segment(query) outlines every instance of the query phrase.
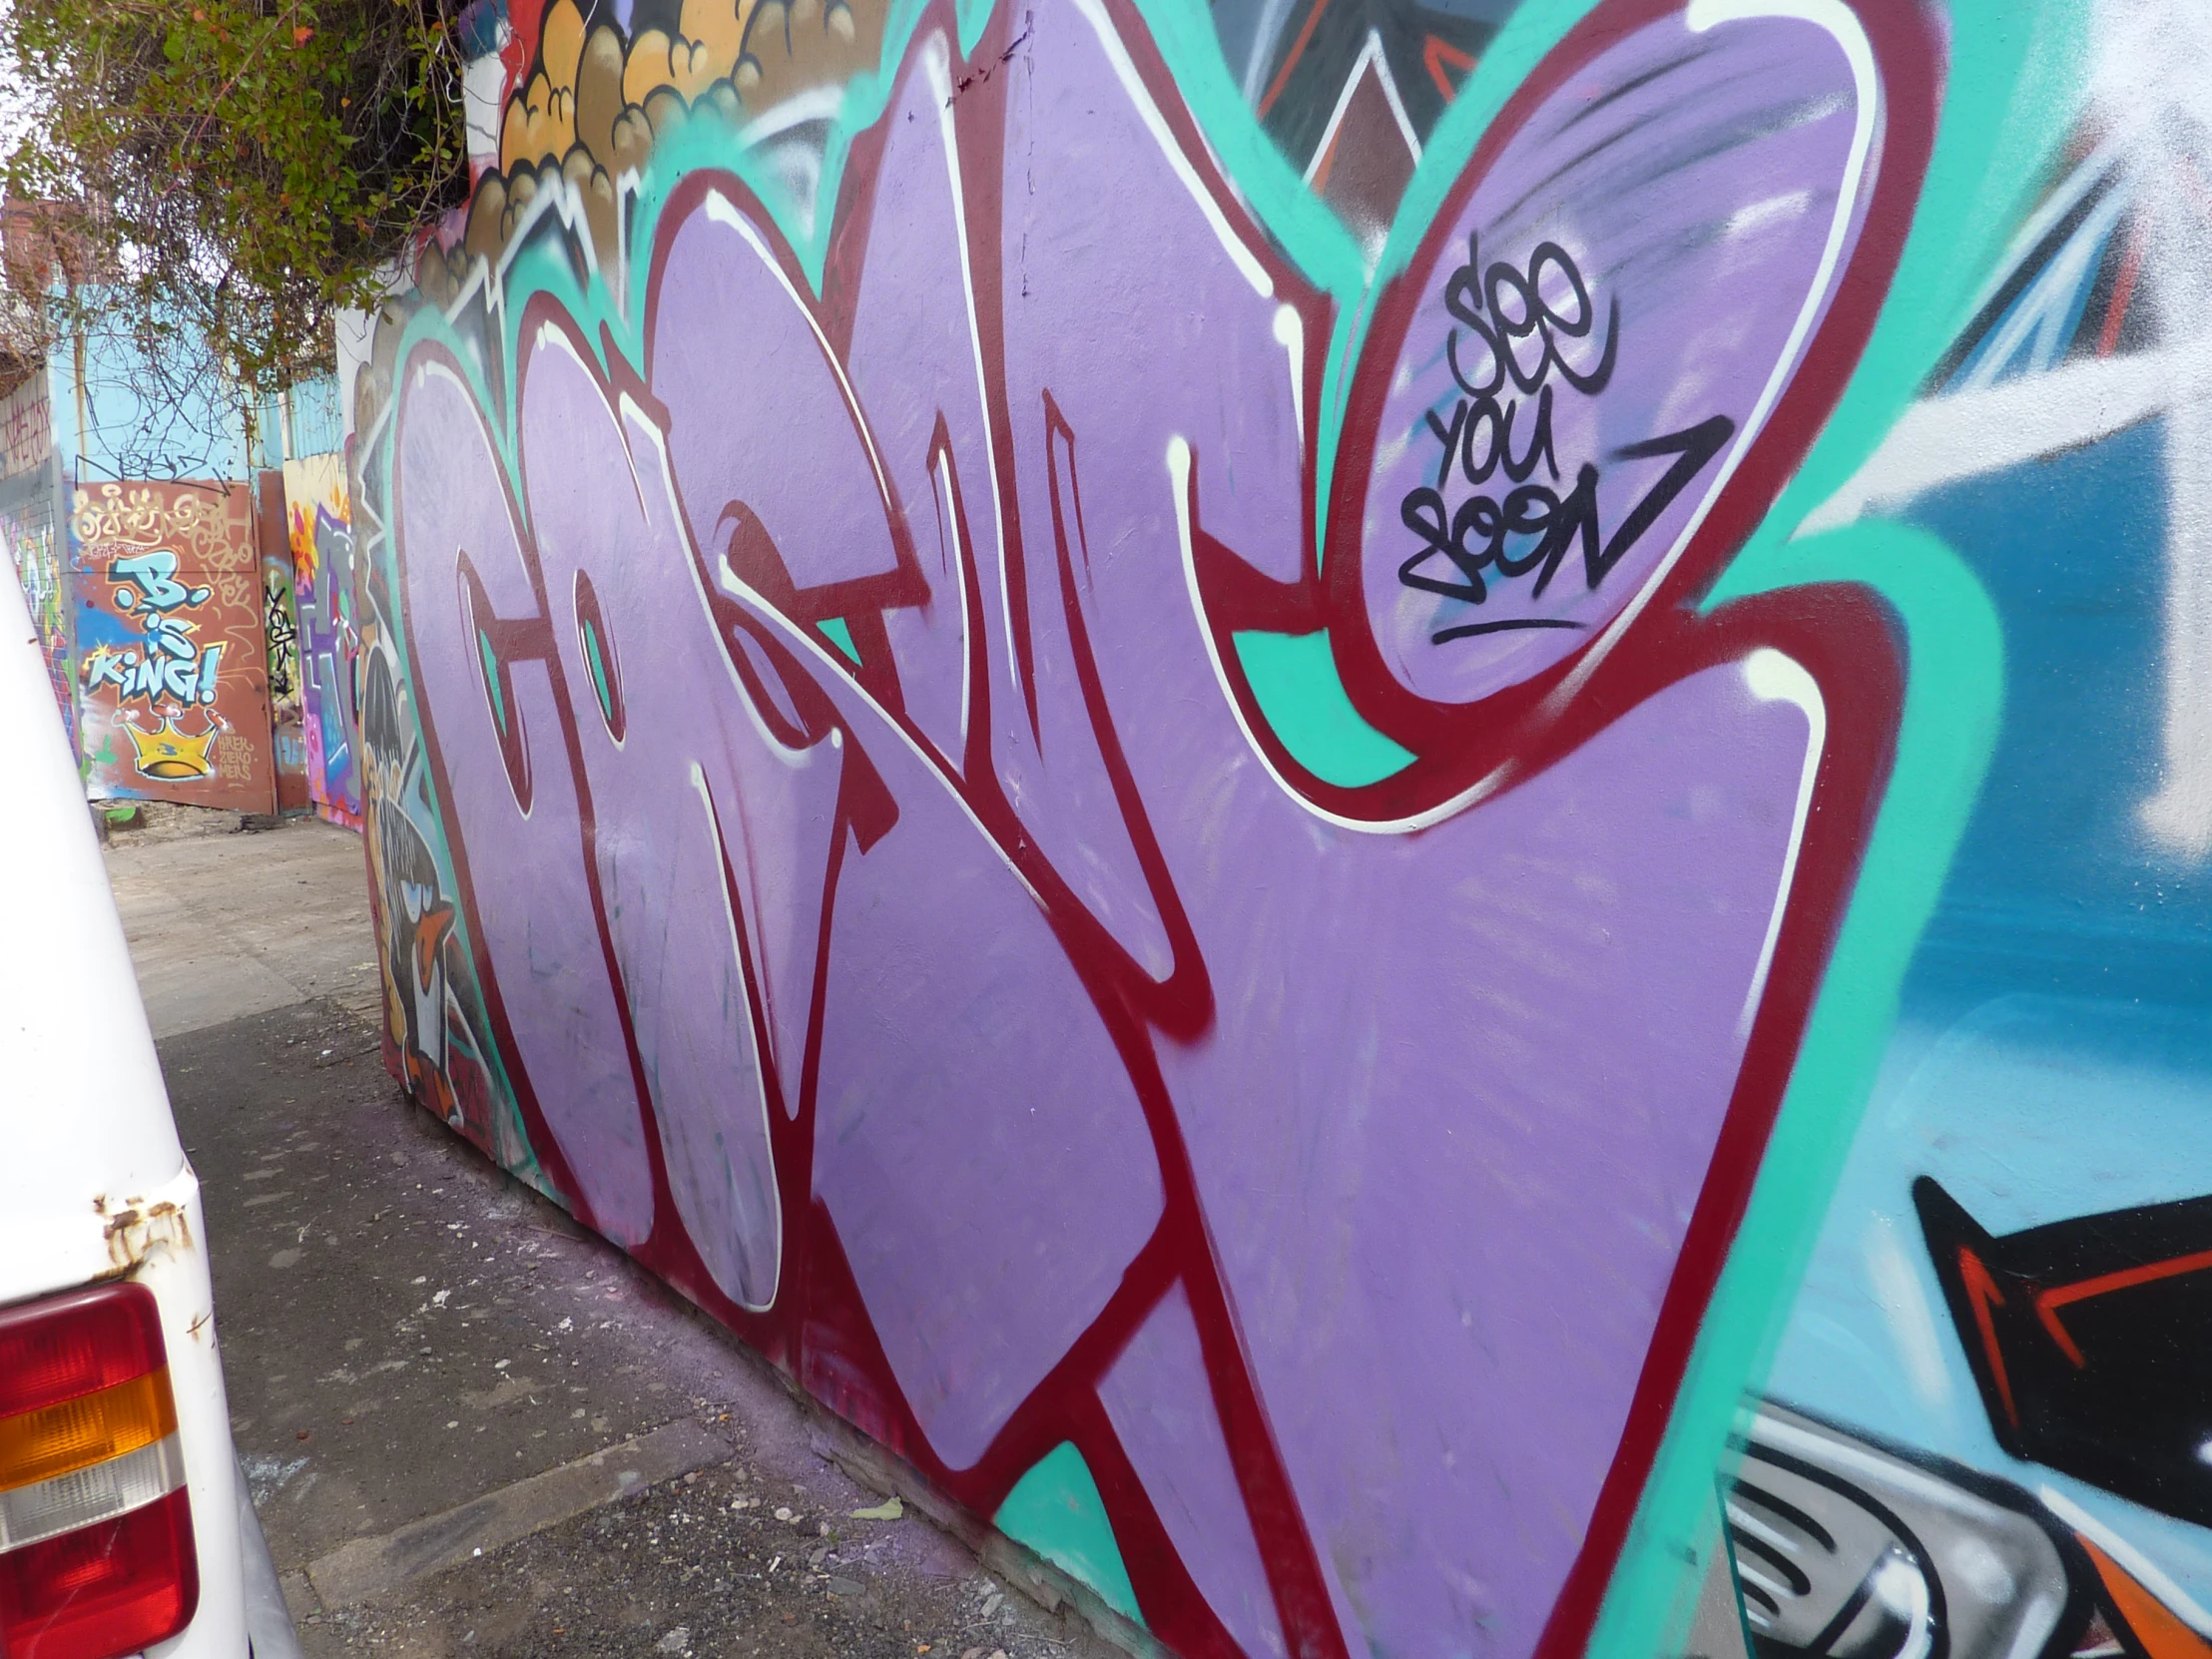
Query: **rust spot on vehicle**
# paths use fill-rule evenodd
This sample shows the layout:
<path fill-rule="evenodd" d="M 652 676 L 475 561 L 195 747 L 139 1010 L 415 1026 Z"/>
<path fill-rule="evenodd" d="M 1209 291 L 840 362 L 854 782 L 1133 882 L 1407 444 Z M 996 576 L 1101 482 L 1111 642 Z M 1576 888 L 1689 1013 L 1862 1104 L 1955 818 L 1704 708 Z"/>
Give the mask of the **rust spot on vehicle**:
<path fill-rule="evenodd" d="M 204 1311 L 195 1317 L 188 1327 L 188 1335 L 196 1339 L 200 1336 L 201 1332 L 212 1322 L 212 1312 Z"/>
<path fill-rule="evenodd" d="M 186 1213 L 174 1202 L 165 1200 L 150 1204 L 132 1200 L 110 1214 L 105 1196 L 95 1200 L 95 1210 L 106 1219 L 105 1238 L 113 1266 L 112 1274 L 130 1273 L 140 1267 L 158 1248 L 181 1252 L 193 1247 Z"/>

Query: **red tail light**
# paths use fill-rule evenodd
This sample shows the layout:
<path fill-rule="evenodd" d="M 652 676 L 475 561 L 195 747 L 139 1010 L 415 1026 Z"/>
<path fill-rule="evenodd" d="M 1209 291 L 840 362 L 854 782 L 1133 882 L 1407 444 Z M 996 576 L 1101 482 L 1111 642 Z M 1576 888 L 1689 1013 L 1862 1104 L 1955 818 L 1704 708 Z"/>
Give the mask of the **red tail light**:
<path fill-rule="evenodd" d="M 63 1534 L 0 1557 L 0 1629 L 7 1659 L 115 1659 L 175 1634 L 189 1623 L 197 1603 L 198 1581 L 187 1492 L 181 1488 L 118 1518 Z"/>
<path fill-rule="evenodd" d="M 175 1634 L 189 1624 L 197 1604 L 197 1565 L 174 1407 L 155 1298 L 141 1286 L 120 1285 L 79 1292 L 0 1312 L 0 1655 L 7 1659 L 117 1659 Z"/>

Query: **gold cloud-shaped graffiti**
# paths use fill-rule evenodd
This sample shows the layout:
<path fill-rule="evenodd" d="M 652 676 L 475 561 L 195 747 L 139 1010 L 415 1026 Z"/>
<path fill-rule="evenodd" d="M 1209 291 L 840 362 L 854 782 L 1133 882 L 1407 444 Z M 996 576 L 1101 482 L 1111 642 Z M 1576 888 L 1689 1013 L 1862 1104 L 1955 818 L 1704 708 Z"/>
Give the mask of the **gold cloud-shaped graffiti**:
<path fill-rule="evenodd" d="M 543 14 L 538 70 L 509 102 L 502 129 L 501 158 L 503 169 L 510 170 L 520 161 L 535 165 L 546 159 L 557 161 L 568 152 L 575 140 L 578 75 L 585 42 L 582 17 L 572 0 L 559 0 Z"/>
<path fill-rule="evenodd" d="M 624 97 L 631 106 L 650 109 L 650 100 L 658 93 L 671 93 L 689 102 L 703 96 L 717 80 L 734 77 L 739 67 L 751 0 L 685 0 L 678 34 L 672 38 L 655 28 L 642 32 L 632 45 L 623 80 Z"/>
<path fill-rule="evenodd" d="M 576 0 L 556 0 L 544 15 L 532 72 L 510 98 L 502 120 L 498 169 L 477 184 L 461 245 L 446 253 L 426 249 L 417 281 L 433 300 L 451 296 L 475 257 L 497 258 L 541 188 L 557 176 L 579 191 L 595 248 L 606 258 L 618 247 L 617 180 L 643 167 L 659 137 L 708 108 L 737 128 L 801 93 L 842 82 L 874 63 L 880 49 L 886 0 L 684 0 L 676 33 L 649 27 L 630 40 L 611 23 L 588 28 Z"/>

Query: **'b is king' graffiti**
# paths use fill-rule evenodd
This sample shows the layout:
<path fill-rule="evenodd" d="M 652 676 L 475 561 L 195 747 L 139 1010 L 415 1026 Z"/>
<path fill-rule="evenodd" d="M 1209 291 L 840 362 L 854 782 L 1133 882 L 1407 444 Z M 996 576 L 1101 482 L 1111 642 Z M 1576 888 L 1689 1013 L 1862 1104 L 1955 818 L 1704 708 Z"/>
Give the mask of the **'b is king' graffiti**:
<path fill-rule="evenodd" d="M 262 812 L 276 811 L 262 583 L 247 491 L 220 484 L 177 482 L 89 486 L 76 491 L 70 529 L 71 592 L 78 657 L 80 751 L 88 761 L 87 787 L 95 799 L 149 797 Z"/>
<path fill-rule="evenodd" d="M 199 622 L 179 613 L 205 606 L 214 592 L 209 586 L 188 586 L 177 580 L 178 558 L 174 550 L 157 549 L 112 560 L 109 572 L 116 609 L 141 620 L 142 645 L 118 651 L 102 645 L 86 655 L 82 672 L 86 689 L 113 686 L 120 701 L 139 701 L 151 708 L 164 698 L 180 705 L 213 705 L 217 699 L 218 673 L 224 647 L 221 642 L 198 643 Z"/>

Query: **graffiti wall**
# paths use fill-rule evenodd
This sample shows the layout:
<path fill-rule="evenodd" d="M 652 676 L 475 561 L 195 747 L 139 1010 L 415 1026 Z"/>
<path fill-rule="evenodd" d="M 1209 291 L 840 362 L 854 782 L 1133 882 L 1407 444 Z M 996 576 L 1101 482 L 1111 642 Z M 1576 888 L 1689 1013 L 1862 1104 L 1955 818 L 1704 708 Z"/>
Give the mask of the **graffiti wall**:
<path fill-rule="evenodd" d="M 66 535 L 57 535 L 58 507 L 62 486 L 52 440 L 50 397 L 46 375 L 33 372 L 0 399 L 0 541 L 21 583 L 59 711 L 74 740 L 70 695 L 71 632 L 68 595 Z"/>
<path fill-rule="evenodd" d="M 273 814 L 276 801 L 263 582 L 247 490 L 238 484 L 84 483 L 72 492 L 69 528 L 80 740 L 92 799 L 155 799 Z"/>
<path fill-rule="evenodd" d="M 511 4 L 497 161 L 345 367 L 361 537 L 347 593 L 389 1062 L 420 1101 L 698 1301 L 812 1391 L 1183 1655 L 2173 1658 L 2212 1652 L 2212 1360 L 2191 1312 L 2212 1276 L 2212 15 L 2188 0 L 983 0 Z"/>
<path fill-rule="evenodd" d="M 308 794 L 319 817 L 358 830 L 362 824 L 362 794 L 356 736 L 359 724 L 354 677 L 358 648 L 353 616 L 356 601 L 348 487 L 342 454 L 327 453 L 286 460 L 283 489 L 291 559 L 296 579 L 297 650 Z"/>
<path fill-rule="evenodd" d="M 50 389 L 45 374 L 32 371 L 4 396 L 0 396 L 0 477 L 14 477 L 28 473 L 48 462 L 54 454 Z"/>
<path fill-rule="evenodd" d="M 275 467 L 257 471 L 254 487 L 253 526 L 260 563 L 276 806 L 279 813 L 305 813 L 310 807 L 307 749 L 303 724 L 304 690 L 295 576 L 282 471 Z"/>
<path fill-rule="evenodd" d="M 67 716 L 69 702 L 70 629 L 66 598 L 67 584 L 62 539 L 56 536 L 54 505 L 57 483 L 50 461 L 26 473 L 0 481 L 0 534 L 25 594 L 60 712 Z"/>

